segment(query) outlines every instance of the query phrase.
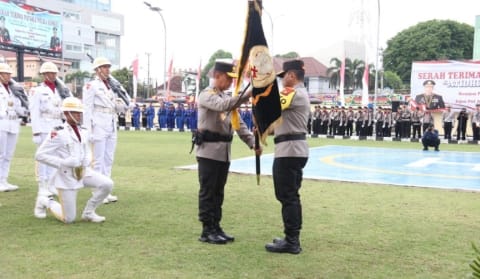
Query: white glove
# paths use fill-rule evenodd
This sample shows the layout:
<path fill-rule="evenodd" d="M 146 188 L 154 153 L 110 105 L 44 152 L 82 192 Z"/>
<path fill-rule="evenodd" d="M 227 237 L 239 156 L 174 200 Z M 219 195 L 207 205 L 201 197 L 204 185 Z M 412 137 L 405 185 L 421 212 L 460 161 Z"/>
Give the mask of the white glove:
<path fill-rule="evenodd" d="M 61 165 L 65 167 L 69 167 L 73 168 L 78 167 L 82 165 L 81 162 L 78 158 L 70 157 L 68 158 L 66 158 L 61 161 Z"/>
<path fill-rule="evenodd" d="M 37 144 L 35 145 L 39 145 L 43 142 L 42 141 L 41 135 L 33 135 L 32 139 L 33 143 Z"/>

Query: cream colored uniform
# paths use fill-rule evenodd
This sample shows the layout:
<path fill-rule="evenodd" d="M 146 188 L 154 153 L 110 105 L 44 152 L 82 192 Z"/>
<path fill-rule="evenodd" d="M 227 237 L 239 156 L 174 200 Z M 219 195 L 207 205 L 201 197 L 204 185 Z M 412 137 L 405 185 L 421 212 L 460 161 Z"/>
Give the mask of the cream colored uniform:
<path fill-rule="evenodd" d="M 83 213 L 94 212 L 113 188 L 113 181 L 108 177 L 100 173 L 95 171 L 90 167 L 91 159 L 91 154 L 88 141 L 88 130 L 79 127 L 81 142 L 77 137 L 72 127 L 67 122 L 51 132 L 49 137 L 41 144 L 36 153 L 35 157 L 38 161 L 55 168 L 56 170 L 50 179 L 49 184 L 57 188 L 60 203 L 50 199 L 48 207 L 56 218 L 66 223 L 70 223 L 74 221 L 76 217 L 76 201 L 77 193 L 80 188 L 87 187 L 95 188 L 92 197 L 88 200 Z"/>
<path fill-rule="evenodd" d="M 0 183 L 4 184 L 7 183 L 7 179 L 9 174 L 10 165 L 16 146 L 20 129 L 21 117 L 26 115 L 26 109 L 21 106 L 21 101 L 12 93 L 10 87 L 8 91 L 4 85 L 0 83 Z"/>
<path fill-rule="evenodd" d="M 42 83 L 30 91 L 30 96 L 29 107 L 31 119 L 32 134 L 34 134 L 33 138 L 33 142 L 39 147 L 53 129 L 55 127 L 62 125 L 63 114 L 61 107 L 62 99 L 56 88 L 53 92 L 45 83 Z M 49 195 L 48 191 L 45 191 L 47 187 L 47 181 L 52 174 L 54 169 L 44 164 L 36 162 L 35 173 L 37 181 L 39 184 L 39 195 Z"/>
<path fill-rule="evenodd" d="M 86 84 L 83 95 L 83 102 L 85 110 L 83 115 L 84 125 L 91 134 L 90 140 L 93 145 L 93 168 L 97 171 L 109 177 L 110 177 L 112 168 L 117 139 L 117 113 L 126 112 L 129 107 L 98 77 Z"/>

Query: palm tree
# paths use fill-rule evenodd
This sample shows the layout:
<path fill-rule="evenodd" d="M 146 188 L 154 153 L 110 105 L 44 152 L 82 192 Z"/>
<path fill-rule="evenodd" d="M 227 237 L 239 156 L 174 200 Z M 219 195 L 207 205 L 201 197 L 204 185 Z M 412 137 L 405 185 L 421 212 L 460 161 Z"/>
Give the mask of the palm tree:
<path fill-rule="evenodd" d="M 329 87 L 332 88 L 338 88 L 340 85 L 340 73 L 342 62 L 340 59 L 333 57 L 335 58 L 331 58 L 330 63 L 332 66 L 327 69 L 327 75 L 329 78 Z"/>
<path fill-rule="evenodd" d="M 84 81 L 92 76 L 88 71 L 77 71 L 66 75 L 65 80 L 66 83 L 73 83 L 73 92 L 74 96 L 79 97 L 81 97 L 83 85 L 84 85 Z"/>

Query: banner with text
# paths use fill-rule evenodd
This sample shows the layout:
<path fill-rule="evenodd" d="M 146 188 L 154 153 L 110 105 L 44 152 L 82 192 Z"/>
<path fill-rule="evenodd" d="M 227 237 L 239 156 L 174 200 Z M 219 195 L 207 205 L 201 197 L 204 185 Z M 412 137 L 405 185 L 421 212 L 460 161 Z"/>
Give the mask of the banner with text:
<path fill-rule="evenodd" d="M 15 45 L 42 49 L 57 52 L 62 52 L 62 19 L 61 14 L 51 11 L 24 4 L 16 4 L 9 1 L 0 0 L 0 43 L 7 45 Z"/>
<path fill-rule="evenodd" d="M 442 109 L 446 106 L 451 106 L 453 110 L 458 110 L 462 108 L 469 110 L 475 109 L 476 104 L 480 102 L 480 61 L 425 61 L 423 62 L 413 62 L 411 76 L 411 100 L 422 105 L 428 109 Z M 428 85 L 433 86 L 433 94 L 429 93 Z"/>

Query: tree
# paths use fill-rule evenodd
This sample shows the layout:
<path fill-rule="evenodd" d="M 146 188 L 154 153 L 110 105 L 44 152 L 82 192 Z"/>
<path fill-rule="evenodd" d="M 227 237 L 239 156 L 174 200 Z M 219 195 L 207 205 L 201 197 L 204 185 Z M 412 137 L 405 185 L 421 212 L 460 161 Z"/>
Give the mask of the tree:
<path fill-rule="evenodd" d="M 365 66 L 365 62 L 361 60 L 357 59 L 352 60 L 349 58 L 345 58 L 345 75 L 344 88 L 346 89 L 353 90 L 364 87 L 362 82 Z M 329 84 L 331 88 L 338 88 L 340 84 L 340 74 L 342 62 L 339 58 L 331 58 L 330 63 L 332 66 L 327 69 L 327 75 L 329 78 Z M 369 72 L 375 71 L 373 65 L 369 65 Z"/>
<path fill-rule="evenodd" d="M 80 97 L 82 94 L 82 89 L 84 85 L 86 79 L 90 79 L 92 75 L 87 71 L 78 71 L 73 73 L 65 75 L 65 82 L 68 83 L 72 83 L 73 85 L 73 92 L 74 96 L 76 96 Z"/>
<path fill-rule="evenodd" d="M 118 70 L 112 71 L 111 74 L 114 78 L 118 80 L 127 91 L 127 92 L 131 93 L 133 91 L 132 84 L 131 79 L 132 81 L 132 73 L 125 67 Z"/>
<path fill-rule="evenodd" d="M 473 47 L 474 28 L 470 25 L 449 20 L 432 20 L 420 23 L 401 32 L 387 42 L 387 47 L 384 53 L 384 69 L 398 74 L 403 83 L 410 84 L 410 79 L 412 62 L 417 61 L 450 59 L 455 60 L 472 59 Z"/>
<path fill-rule="evenodd" d="M 231 53 L 223 50 L 218 50 L 210 57 L 209 61 L 204 67 L 201 72 L 200 86 L 200 90 L 208 86 L 209 85 L 208 74 L 210 70 L 214 65 L 216 60 L 219 59 L 225 58 L 230 59 L 233 57 Z"/>
<path fill-rule="evenodd" d="M 282 55 L 278 54 L 274 56 L 276 57 L 290 59 L 300 58 L 299 57 L 301 56 L 296 52 L 293 51 L 289 52 L 285 54 Z"/>
<path fill-rule="evenodd" d="M 388 87 L 394 89 L 402 89 L 403 87 L 402 81 L 400 77 L 395 73 L 391 71 L 385 71 L 383 75 L 384 81 L 384 87 Z"/>

